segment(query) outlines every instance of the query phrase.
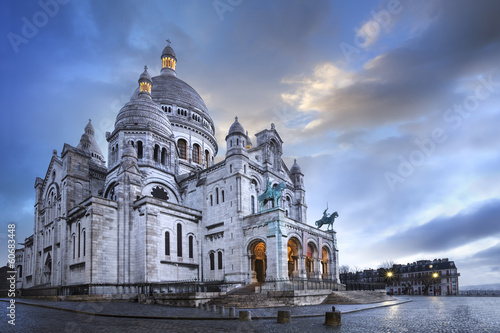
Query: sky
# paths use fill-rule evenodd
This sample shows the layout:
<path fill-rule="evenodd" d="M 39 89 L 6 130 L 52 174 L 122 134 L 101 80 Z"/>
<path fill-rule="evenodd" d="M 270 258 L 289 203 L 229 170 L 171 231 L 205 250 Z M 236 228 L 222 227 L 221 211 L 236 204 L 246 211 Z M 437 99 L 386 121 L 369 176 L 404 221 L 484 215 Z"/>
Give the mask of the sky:
<path fill-rule="evenodd" d="M 340 264 L 362 269 L 377 268 L 386 261 L 404 264 L 419 260 L 446 258 L 454 260 L 460 274 L 460 285 L 500 283 L 500 61 L 500 1 L 484 1 L 276 1 L 218 0 L 213 1 L 172 1 L 4 0 L 0 23 L 1 36 L 0 89 L 2 120 L 0 124 L 2 160 L 0 167 L 0 263 L 7 262 L 7 224 L 15 223 L 18 244 L 33 233 L 35 177 L 44 178 L 54 149 L 60 154 L 65 142 L 76 147 L 90 117 L 101 149 L 107 157 L 106 131 L 112 131 L 118 110 L 130 99 L 145 64 L 152 76 L 160 74 L 161 52 L 170 38 L 178 59 L 177 76 L 191 85 L 203 98 L 216 125 L 220 159 L 225 153 L 224 138 L 236 115 L 251 136 L 274 123 L 284 143 L 283 159 L 289 168 L 295 158 L 305 175 L 308 224 L 314 225 L 326 207 L 339 213 L 333 228 L 337 231 Z"/>

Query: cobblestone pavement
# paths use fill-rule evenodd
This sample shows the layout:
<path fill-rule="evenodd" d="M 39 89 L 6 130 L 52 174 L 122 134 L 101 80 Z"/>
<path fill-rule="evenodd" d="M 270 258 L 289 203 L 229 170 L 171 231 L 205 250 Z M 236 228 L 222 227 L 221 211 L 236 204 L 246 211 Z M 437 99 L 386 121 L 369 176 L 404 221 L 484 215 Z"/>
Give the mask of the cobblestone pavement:
<path fill-rule="evenodd" d="M 216 313 L 195 308 L 189 308 L 166 306 L 151 304 L 140 304 L 126 301 L 118 302 L 85 302 L 53 301 L 26 299 L 18 299 L 17 304 L 27 303 L 49 308 L 57 308 L 102 315 L 135 316 L 172 318 L 177 317 L 202 318 L 219 318 L 223 317 L 227 318 L 229 310 L 225 308 L 225 315 L 220 315 Z M 333 305 L 318 305 L 294 307 L 254 308 L 248 309 L 236 309 L 236 316 L 238 316 L 238 312 L 242 310 L 247 310 L 251 311 L 253 317 L 265 317 L 276 318 L 278 310 L 290 310 L 292 316 L 308 316 L 323 315 L 327 311 L 331 311 Z M 375 307 L 388 306 L 398 304 L 408 300 L 402 298 L 396 300 L 370 304 L 348 305 L 335 305 L 336 310 L 346 313 Z M 9 299 L 0 299 L 6 301 Z"/>
<path fill-rule="evenodd" d="M 7 324 L 7 303 L 0 301 L 0 332 L 69 332 L 73 333 L 86 332 L 139 332 L 143 331 L 154 332 L 371 332 L 500 332 L 500 298 L 486 297 L 482 298 L 468 297 L 411 297 L 412 302 L 393 306 L 373 308 L 365 311 L 346 313 L 342 314 L 342 325 L 335 327 L 324 326 L 324 317 L 292 318 L 291 324 L 278 324 L 275 319 L 264 319 L 242 322 L 238 320 L 207 319 L 194 319 L 175 320 L 103 317 L 20 304 L 16 304 L 16 324 L 15 328 Z M 166 307 L 133 303 L 104 303 L 102 311 L 120 310 L 129 309 L 121 313 L 126 315 L 131 308 L 139 315 L 160 313 L 163 307 L 163 313 L 195 314 L 216 317 L 216 314 L 197 309 Z M 292 316 L 311 311 L 319 311 L 319 306 L 292 307 Z M 67 306 L 76 309 L 81 306 L 82 311 L 97 312 L 92 303 L 74 303 Z M 272 309 L 251 309 L 257 313 Z"/>

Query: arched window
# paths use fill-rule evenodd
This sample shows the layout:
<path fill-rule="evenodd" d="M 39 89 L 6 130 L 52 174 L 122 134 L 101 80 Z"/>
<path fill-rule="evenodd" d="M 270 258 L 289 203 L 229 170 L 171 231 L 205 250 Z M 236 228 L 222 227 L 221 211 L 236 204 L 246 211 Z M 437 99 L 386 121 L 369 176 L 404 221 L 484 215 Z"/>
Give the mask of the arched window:
<path fill-rule="evenodd" d="M 182 257 L 182 226 L 179 222 L 179 224 L 177 224 L 177 255 L 178 257 Z"/>
<path fill-rule="evenodd" d="M 215 268 L 215 257 L 213 252 L 211 252 L 210 255 L 210 270 L 214 270 Z"/>
<path fill-rule="evenodd" d="M 137 144 L 137 151 L 138 159 L 142 159 L 143 157 L 143 145 L 142 141 L 138 141 Z"/>
<path fill-rule="evenodd" d="M 83 245 L 83 256 L 87 255 L 86 254 L 86 231 L 84 230 L 82 231 Z"/>
<path fill-rule="evenodd" d="M 78 224 L 78 258 L 80 257 L 80 253 L 81 237 L 81 226 L 82 225 Z"/>
<path fill-rule="evenodd" d="M 216 204 L 219 204 L 219 190 L 220 189 L 216 188 Z"/>
<path fill-rule="evenodd" d="M 169 232 L 165 232 L 165 255 L 168 256 L 170 255 L 170 236 Z"/>
<path fill-rule="evenodd" d="M 192 158 L 194 163 L 201 164 L 201 148 L 198 144 L 194 144 L 193 147 Z"/>
<path fill-rule="evenodd" d="M 193 250 L 193 244 L 194 238 L 191 234 L 189 237 L 189 258 L 193 258 L 194 255 Z"/>
<path fill-rule="evenodd" d="M 213 196 L 211 193 L 210 198 L 210 206 L 213 206 Z"/>
<path fill-rule="evenodd" d="M 218 251 L 218 269 L 222 269 L 223 264 L 222 261 L 222 252 L 220 251 Z"/>
<path fill-rule="evenodd" d="M 166 158 L 167 152 L 165 148 L 164 147 L 161 151 L 161 164 L 165 165 L 166 163 Z"/>
<path fill-rule="evenodd" d="M 225 201 L 224 191 L 222 189 L 221 194 L 221 196 L 222 202 L 226 202 Z"/>
<path fill-rule="evenodd" d="M 254 214 L 255 214 L 255 197 L 253 196 L 251 196 L 251 213 Z"/>
<path fill-rule="evenodd" d="M 179 151 L 180 156 L 180 159 L 187 160 L 187 141 L 183 139 L 179 139 L 177 143 Z"/>
<path fill-rule="evenodd" d="M 73 247 L 73 259 L 75 259 L 76 253 L 76 237 L 73 233 L 72 239 Z"/>
<path fill-rule="evenodd" d="M 154 161 L 158 162 L 159 161 L 159 157 L 160 149 L 159 145 L 155 145 L 154 150 L 154 152 L 153 157 Z"/>
<path fill-rule="evenodd" d="M 209 151 L 207 150 L 205 150 L 205 167 L 207 168 L 209 167 L 210 155 Z"/>
<path fill-rule="evenodd" d="M 230 173 L 232 173 L 232 165 L 230 165 Z"/>

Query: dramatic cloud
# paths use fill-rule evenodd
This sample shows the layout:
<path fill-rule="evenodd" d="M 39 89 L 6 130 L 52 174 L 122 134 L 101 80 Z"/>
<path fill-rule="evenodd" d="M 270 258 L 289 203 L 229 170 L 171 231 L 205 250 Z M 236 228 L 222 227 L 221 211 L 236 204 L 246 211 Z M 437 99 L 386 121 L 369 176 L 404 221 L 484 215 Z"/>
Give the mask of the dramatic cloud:
<path fill-rule="evenodd" d="M 422 225 L 410 228 L 393 236 L 386 238 L 381 246 L 387 251 L 396 248 L 399 254 L 403 256 L 418 252 L 431 254 L 436 252 L 455 248 L 486 237 L 492 237 L 500 235 L 500 199 L 495 199 L 481 204 L 476 207 L 468 209 L 450 217 L 438 217 Z"/>

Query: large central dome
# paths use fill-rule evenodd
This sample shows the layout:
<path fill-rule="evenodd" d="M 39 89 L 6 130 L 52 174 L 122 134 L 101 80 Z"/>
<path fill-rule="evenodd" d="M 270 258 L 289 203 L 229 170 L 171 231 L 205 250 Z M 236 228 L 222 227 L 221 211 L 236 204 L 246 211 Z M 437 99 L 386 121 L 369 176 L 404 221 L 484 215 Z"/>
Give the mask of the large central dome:
<path fill-rule="evenodd" d="M 187 83 L 168 72 L 164 72 L 160 75 L 152 78 L 153 83 L 151 91 L 151 96 L 156 103 L 163 104 L 175 104 L 181 107 L 198 110 L 202 112 L 205 116 L 209 117 L 207 108 L 203 100 L 197 92 Z"/>

